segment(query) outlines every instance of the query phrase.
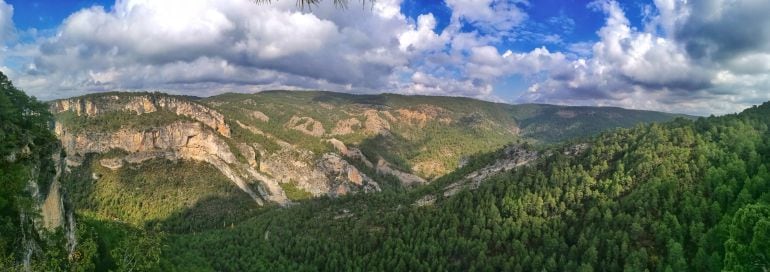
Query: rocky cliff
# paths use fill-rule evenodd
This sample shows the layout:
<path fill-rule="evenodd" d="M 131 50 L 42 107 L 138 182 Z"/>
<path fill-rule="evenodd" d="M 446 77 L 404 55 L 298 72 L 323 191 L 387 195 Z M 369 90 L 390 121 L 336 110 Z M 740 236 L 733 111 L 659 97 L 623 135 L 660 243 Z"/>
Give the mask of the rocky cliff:
<path fill-rule="evenodd" d="M 169 111 L 181 116 L 185 116 L 202 123 L 226 137 L 230 137 L 231 132 L 229 127 L 226 123 L 223 115 L 203 105 L 181 98 L 166 95 L 152 94 L 136 95 L 115 94 L 109 95 L 74 98 L 54 101 L 51 105 L 51 111 L 56 114 L 67 111 L 71 111 L 80 116 L 95 116 L 106 112 L 115 111 L 125 111 L 132 112 L 137 114 L 150 113 L 162 110 Z"/>
<path fill-rule="evenodd" d="M 71 128 L 61 123 L 56 123 L 55 132 L 68 156 L 66 162 L 67 167 L 79 167 L 89 153 L 105 154 L 113 150 L 122 150 L 119 154 L 99 161 L 102 166 L 115 170 L 130 164 L 139 164 L 154 158 L 201 161 L 211 164 L 258 203 L 262 204 L 267 201 L 285 204 L 291 201 L 283 190 L 283 184 L 292 184 L 316 197 L 325 195 L 337 196 L 359 191 L 368 192 L 379 191 L 379 185 L 340 156 L 332 153 L 316 155 L 311 151 L 299 148 L 258 130 L 236 122 L 251 133 L 258 134 L 278 143 L 281 148 L 276 151 L 266 151 L 259 142 L 239 142 L 231 138 L 231 131 L 224 115 L 201 104 L 180 98 L 149 94 L 139 95 L 116 94 L 110 95 L 76 98 L 56 101 L 51 104 L 52 111 L 58 114 L 68 111 L 85 118 L 92 118 L 111 111 L 131 112 L 140 115 L 164 110 L 185 117 L 165 125 L 148 128 L 136 128 L 124 126 L 117 130 L 80 130 Z"/>

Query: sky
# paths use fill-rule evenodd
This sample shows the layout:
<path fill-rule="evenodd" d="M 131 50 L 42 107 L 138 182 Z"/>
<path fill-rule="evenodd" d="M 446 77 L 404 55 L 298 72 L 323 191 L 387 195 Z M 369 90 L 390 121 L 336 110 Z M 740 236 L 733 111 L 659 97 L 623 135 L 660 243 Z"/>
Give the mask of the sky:
<path fill-rule="evenodd" d="M 352 0 L 347 9 L 335 8 L 330 0 L 303 10 L 292 0 L 280 0 L 258 5 L 251 0 L 0 0 L 0 69 L 20 88 L 44 101 L 97 92 L 147 90 L 208 97 L 225 92 L 252 92 L 274 89 L 315 89 L 352 93 L 390 93 L 459 96 L 509 103 L 543 103 L 567 105 L 611 106 L 702 115 L 731 113 L 770 100 L 770 15 L 770 0 L 594 0 L 380 0 L 363 2 Z"/>

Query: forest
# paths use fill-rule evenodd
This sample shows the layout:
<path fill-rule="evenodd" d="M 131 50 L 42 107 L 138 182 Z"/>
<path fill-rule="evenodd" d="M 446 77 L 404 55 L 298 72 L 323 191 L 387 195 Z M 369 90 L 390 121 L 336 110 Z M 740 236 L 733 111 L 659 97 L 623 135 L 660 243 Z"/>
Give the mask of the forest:
<path fill-rule="evenodd" d="M 493 154 L 475 158 L 483 162 L 466 166 L 426 187 L 405 194 L 385 193 L 380 195 L 318 200 L 287 209 L 270 210 L 233 227 L 190 234 L 170 234 L 160 264 L 163 271 L 213 270 L 222 271 L 264 270 L 303 271 L 329 270 L 406 271 L 450 270 L 457 271 L 766 271 L 770 265 L 770 120 L 770 102 L 738 114 L 641 126 L 605 133 L 588 141 L 590 147 L 580 155 L 568 156 L 561 151 L 574 143 L 545 148 L 545 156 L 533 164 L 490 178 L 476 190 L 462 192 L 448 198 L 441 198 L 432 206 L 416 207 L 411 203 L 495 158 Z"/>
<path fill-rule="evenodd" d="M 102 193 L 115 177 L 97 168 L 75 170 L 65 178 L 65 186 L 76 208 L 78 244 L 72 254 L 65 252 L 62 231 L 38 233 L 25 228 L 25 214 L 34 216 L 33 199 L 25 189 L 29 176 L 37 177 L 39 188 L 46 188 L 46 175 L 51 175 L 50 155 L 57 150 L 45 104 L 26 96 L 2 76 L 0 98 L 0 178 L 0 267 L 10 271 L 22 270 L 23 237 L 34 234 L 42 250 L 30 265 L 36 271 L 484 271 L 768 271 L 770 261 L 770 102 L 750 108 L 738 114 L 640 125 L 632 128 L 611 130 L 595 137 L 547 145 L 516 144 L 523 148 L 536 149 L 541 156 L 535 162 L 489 177 L 478 187 L 445 197 L 444 187 L 499 159 L 502 151 L 476 154 L 466 165 L 423 186 L 406 189 L 389 182 L 381 194 L 355 194 L 338 198 L 303 199 L 290 206 L 243 209 L 244 197 L 232 194 L 237 190 L 206 166 L 182 161 L 168 168 L 156 161 L 139 168 L 125 169 L 135 177 L 116 190 L 120 195 Z M 211 204 L 180 210 L 179 206 L 162 205 L 164 199 Z M 189 177 L 177 185 L 155 173 L 165 171 Z M 415 205 L 416 201 L 430 195 L 437 200 L 430 205 Z M 192 188 L 185 194 L 175 193 L 174 185 Z M 103 174 L 99 183 L 89 179 L 94 172 Z M 131 198 L 151 199 L 150 206 Z M 577 145 L 587 147 L 579 152 L 572 152 Z M 113 220 L 116 215 L 131 220 Z"/>

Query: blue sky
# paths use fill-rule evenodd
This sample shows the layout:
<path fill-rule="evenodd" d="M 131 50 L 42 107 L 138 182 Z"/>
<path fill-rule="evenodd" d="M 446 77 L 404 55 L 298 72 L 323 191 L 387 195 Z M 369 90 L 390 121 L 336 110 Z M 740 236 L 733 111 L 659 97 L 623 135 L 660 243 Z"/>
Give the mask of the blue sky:
<path fill-rule="evenodd" d="M 19 29 L 28 29 L 32 28 L 39 29 L 49 29 L 57 27 L 63 20 L 76 11 L 96 5 L 109 6 L 113 5 L 115 1 L 80 1 L 78 0 L 58 1 L 53 0 L 39 1 L 19 0 L 8 1 L 6 2 L 14 7 L 14 12 L 13 21 Z"/>
<path fill-rule="evenodd" d="M 760 11 L 770 9 L 768 0 L 705 0 L 696 2 L 677 0 L 586 1 L 530 0 L 379 0 L 363 9 L 354 1 L 348 10 L 335 9 L 328 0 L 311 10 L 299 10 L 292 0 L 275 1 L 268 5 L 257 5 L 248 0 L 204 0 L 38 1 L 0 0 L 0 70 L 27 92 L 46 100 L 95 92 L 117 90 L 155 90 L 204 96 L 227 92 L 251 92 L 275 88 L 316 89 L 356 93 L 389 92 L 411 94 L 466 96 L 500 102 L 614 106 L 696 114 L 729 113 L 769 99 L 770 75 L 770 19 Z"/>

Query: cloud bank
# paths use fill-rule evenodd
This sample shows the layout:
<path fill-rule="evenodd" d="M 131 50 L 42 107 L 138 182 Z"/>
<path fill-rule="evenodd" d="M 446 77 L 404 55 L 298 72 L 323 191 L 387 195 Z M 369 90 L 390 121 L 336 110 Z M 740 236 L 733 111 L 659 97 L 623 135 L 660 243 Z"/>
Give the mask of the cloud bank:
<path fill-rule="evenodd" d="M 563 15 L 542 23 L 532 21 L 526 11 L 538 3 L 519 0 L 445 0 L 451 14 L 448 25 L 439 32 L 434 14 L 425 13 L 412 20 L 401 12 L 401 0 L 378 0 L 370 8 L 339 10 L 330 5 L 319 5 L 310 12 L 297 9 L 292 1 L 277 1 L 270 5 L 258 5 L 246 0 L 119 0 L 111 7 L 94 6 L 71 14 L 50 34 L 39 34 L 22 42 L 14 38 L 13 7 L 0 0 L 0 69 L 11 76 L 18 86 L 45 100 L 108 90 L 162 90 L 193 95 L 205 96 L 230 91 L 250 92 L 278 88 L 317 89 L 362 93 L 386 92 L 464 96 L 493 100 L 511 93 L 518 93 L 514 102 L 529 102 L 582 105 L 602 105 L 701 114 L 733 112 L 770 99 L 770 18 L 764 11 L 770 10 L 770 2 L 759 0 L 705 0 L 701 1 L 655 0 L 648 4 L 642 28 L 630 22 L 621 3 L 603 0 L 593 2 L 584 8 L 605 16 L 605 23 L 596 33 L 596 41 L 565 41 L 557 34 L 538 31 L 537 25 L 557 25 L 565 32 L 571 32 L 577 22 Z M 508 50 L 511 43 L 522 39 L 536 39 L 543 44 L 530 51 Z M 527 83 L 518 90 L 495 89 L 495 84 L 512 77 L 521 77 Z M 552 44 L 561 44 L 562 51 L 549 48 Z"/>

